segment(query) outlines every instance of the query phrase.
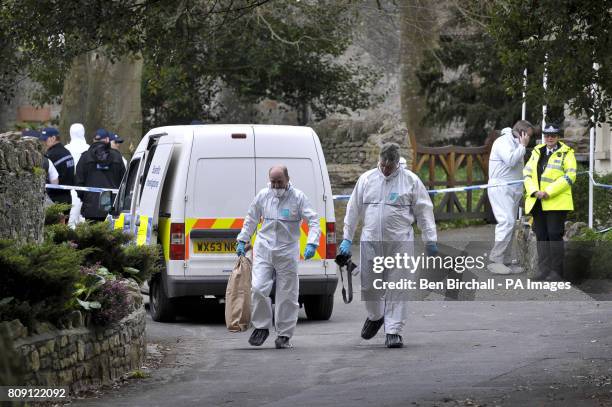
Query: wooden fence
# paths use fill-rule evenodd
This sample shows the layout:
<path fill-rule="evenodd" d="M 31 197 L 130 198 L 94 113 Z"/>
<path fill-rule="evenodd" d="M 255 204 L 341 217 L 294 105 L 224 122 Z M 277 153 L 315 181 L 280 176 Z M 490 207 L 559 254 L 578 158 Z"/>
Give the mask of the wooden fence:
<path fill-rule="evenodd" d="M 415 136 L 411 136 L 411 141 L 413 154 L 412 171 L 420 175 L 427 189 L 445 188 L 486 184 L 488 180 L 488 163 L 493 137 L 488 137 L 486 145 L 475 147 L 446 146 L 442 147 L 428 147 L 417 144 Z M 492 215 L 485 190 L 445 193 L 440 200 L 435 197 L 435 215 L 437 220 L 449 220 L 465 218 L 490 220 Z M 440 170 L 436 171 L 437 167 L 443 169 L 442 178 Z M 461 199 L 458 195 L 465 195 Z"/>

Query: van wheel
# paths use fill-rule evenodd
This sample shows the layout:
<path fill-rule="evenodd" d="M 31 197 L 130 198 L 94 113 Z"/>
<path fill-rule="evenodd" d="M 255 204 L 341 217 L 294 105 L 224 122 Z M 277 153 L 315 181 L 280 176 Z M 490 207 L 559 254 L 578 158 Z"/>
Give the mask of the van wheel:
<path fill-rule="evenodd" d="M 307 317 L 311 320 L 329 320 L 332 314 L 333 308 L 334 299 L 333 295 L 310 295 L 304 297 L 304 306 Z"/>
<path fill-rule="evenodd" d="M 168 298 L 162 285 L 161 276 L 156 276 L 151 279 L 149 292 L 150 294 L 150 311 L 152 319 L 157 322 L 173 322 L 175 319 L 175 305 L 173 299 Z"/>

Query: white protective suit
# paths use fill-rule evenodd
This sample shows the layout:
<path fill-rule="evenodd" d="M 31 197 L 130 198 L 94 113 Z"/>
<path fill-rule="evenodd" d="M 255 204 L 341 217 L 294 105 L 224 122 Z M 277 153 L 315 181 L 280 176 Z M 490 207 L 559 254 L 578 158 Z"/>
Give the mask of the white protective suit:
<path fill-rule="evenodd" d="M 360 176 L 348 202 L 344 222 L 343 238 L 352 241 L 359 219 L 363 220 L 361 239 L 362 254 L 361 258 L 362 282 L 362 296 L 364 292 L 364 281 L 369 281 L 372 277 L 363 275 L 373 273 L 365 270 L 364 261 L 372 261 L 372 259 L 364 259 L 364 246 L 369 246 L 368 242 L 381 242 L 394 251 L 401 247 L 401 251 L 413 255 L 413 230 L 412 225 L 416 220 L 422 232 L 423 242 L 437 242 L 437 235 L 432 202 L 425 187 L 417 175 L 406 169 L 400 168 L 387 177 L 377 168 L 368 171 Z M 374 321 L 384 317 L 385 333 L 390 334 L 399 334 L 403 327 L 407 312 L 406 301 L 394 298 L 393 293 L 387 292 L 380 299 L 364 301 L 369 320 Z M 403 269 L 390 270 L 387 277 L 388 281 L 409 277 Z M 392 256 L 396 253 L 385 253 L 386 256 Z"/>
<path fill-rule="evenodd" d="M 84 127 L 81 123 L 73 123 L 70 128 L 70 133 L 71 141 L 65 146 L 71 154 L 74 160 L 74 164 L 75 172 L 79 160 L 82 153 L 88 150 L 90 146 L 86 142 L 84 135 L 85 132 Z M 81 220 L 80 214 L 82 203 L 75 190 L 71 190 L 72 206 L 70 213 L 68 224 L 72 227 L 76 226 Z"/>
<path fill-rule="evenodd" d="M 513 232 L 518 209 L 523 193 L 523 183 L 514 185 L 496 187 L 487 189 L 488 196 L 497 224 L 495 230 L 495 243 L 488 259 L 493 263 L 510 264 L 511 258 Z M 498 183 L 523 179 L 522 171 L 524 164 L 525 147 L 513 136 L 511 128 L 503 128 L 500 137 L 496 139 L 492 146 L 489 161 L 489 183 Z"/>
<path fill-rule="evenodd" d="M 256 329 L 271 329 L 273 325 L 271 300 L 270 296 L 273 284 L 276 279 L 275 306 L 274 319 L 278 335 L 292 337 L 298 318 L 299 305 L 298 301 L 299 285 L 297 265 L 300 256 L 299 245 L 302 218 L 307 221 L 309 230 L 307 242 L 318 246 L 320 233 L 319 218 L 305 194 L 289 184 L 288 188 L 280 199 L 275 196 L 272 187 L 264 188 L 256 196 L 251 204 L 242 229 L 237 239 L 248 243 L 262 218 L 262 227 L 257 233 L 254 249 L 254 263 L 252 273 L 252 323 Z"/>

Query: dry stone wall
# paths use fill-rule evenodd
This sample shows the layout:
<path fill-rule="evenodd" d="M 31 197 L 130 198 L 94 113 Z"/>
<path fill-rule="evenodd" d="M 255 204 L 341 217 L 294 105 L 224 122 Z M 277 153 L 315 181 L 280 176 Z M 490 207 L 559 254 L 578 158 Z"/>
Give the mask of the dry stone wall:
<path fill-rule="evenodd" d="M 360 175 L 364 172 L 375 167 L 377 163 L 380 147 L 387 142 L 394 142 L 400 145 L 402 155 L 408 162 L 409 168 L 412 160 L 412 152 L 407 130 L 405 126 L 391 119 L 377 121 L 371 120 L 352 120 L 328 119 L 317 124 L 314 128 L 320 139 L 325 156 L 333 192 L 335 194 L 350 193 Z"/>
<path fill-rule="evenodd" d="M 145 359 L 145 310 L 141 303 L 137 309 L 118 323 L 105 327 L 85 327 L 80 312 L 74 312 L 66 328 L 59 330 L 47 323 L 36 324 L 31 333 L 17 320 L 0 323 L 0 338 L 12 342 L 12 353 L 20 362 L 21 369 L 19 383 L 14 384 L 33 386 L 68 386 L 71 394 L 94 387 L 111 383 L 127 372 L 140 368 Z"/>
<path fill-rule="evenodd" d="M 0 238 L 9 238 L 24 241 L 41 242 L 43 235 L 44 218 L 45 176 L 42 166 L 43 153 L 41 144 L 36 140 L 22 140 L 20 133 L 0 133 Z"/>

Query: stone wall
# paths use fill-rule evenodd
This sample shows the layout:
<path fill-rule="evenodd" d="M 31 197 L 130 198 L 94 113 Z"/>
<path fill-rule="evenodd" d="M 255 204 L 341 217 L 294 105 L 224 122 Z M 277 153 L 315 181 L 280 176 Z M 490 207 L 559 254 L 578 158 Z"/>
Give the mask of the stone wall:
<path fill-rule="evenodd" d="M 40 242 L 43 236 L 45 191 L 44 187 L 45 175 L 42 169 L 42 162 L 43 156 L 42 147 L 37 140 L 23 140 L 19 133 L 5 133 L 0 135 L 0 238 L 9 238 L 24 241 Z"/>
<path fill-rule="evenodd" d="M 537 249 L 537 240 L 531 225 L 528 221 L 529 217 L 525 216 L 521 220 L 517 220 L 515 224 L 518 259 L 520 264 L 524 269 L 526 277 L 532 278 L 537 274 L 538 270 L 537 264 L 538 260 Z M 564 241 L 567 242 L 580 233 L 587 225 L 582 222 L 574 222 L 566 221 L 565 228 Z M 566 258 L 568 253 L 567 248 L 568 246 L 566 242 Z"/>
<path fill-rule="evenodd" d="M 333 192 L 335 194 L 351 193 L 358 177 L 364 172 L 376 166 L 381 145 L 387 142 L 394 142 L 400 145 L 402 156 L 407 160 L 409 168 L 412 160 L 412 152 L 406 127 L 390 118 L 377 120 L 352 120 L 330 119 L 324 120 L 313 127 L 319 136 L 325 156 Z"/>
<path fill-rule="evenodd" d="M 83 324 L 83 319 L 79 311 L 73 313 L 66 329 L 59 330 L 47 323 L 39 323 L 33 328 L 31 333 L 17 320 L 0 323 L 0 337 L 7 337 L 13 344 L 14 353 L 19 360 L 22 368 L 20 385 L 37 386 L 68 386 L 71 394 L 94 387 L 111 383 L 127 372 L 141 367 L 145 357 L 145 318 L 146 312 L 142 303 L 135 311 L 118 323 L 105 328 L 99 327 L 86 328 Z"/>

